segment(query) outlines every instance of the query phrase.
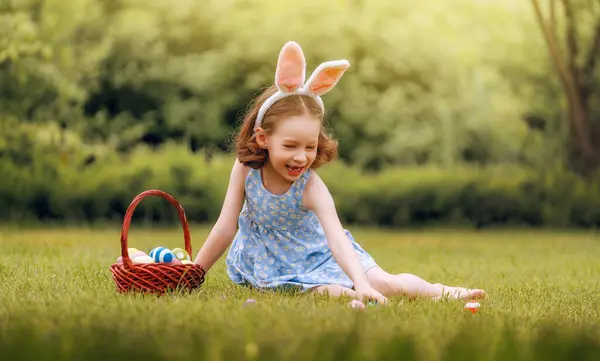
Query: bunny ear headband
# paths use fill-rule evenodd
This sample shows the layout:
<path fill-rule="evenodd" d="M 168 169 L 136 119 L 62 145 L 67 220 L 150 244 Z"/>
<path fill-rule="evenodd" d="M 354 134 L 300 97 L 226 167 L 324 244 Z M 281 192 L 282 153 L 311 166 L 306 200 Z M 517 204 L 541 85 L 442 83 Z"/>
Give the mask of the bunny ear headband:
<path fill-rule="evenodd" d="M 305 83 L 305 73 L 306 67 L 305 58 L 301 48 L 296 42 L 287 42 L 283 47 L 279 55 L 275 77 L 275 81 L 278 91 L 266 100 L 259 109 L 255 124 L 254 129 L 258 128 L 261 124 L 266 111 L 276 102 L 288 96 L 295 95 L 305 95 L 313 98 L 322 109 L 325 109 L 320 96 L 328 92 L 335 86 L 346 70 L 350 66 L 348 60 L 338 60 L 325 62 L 319 65 Z"/>

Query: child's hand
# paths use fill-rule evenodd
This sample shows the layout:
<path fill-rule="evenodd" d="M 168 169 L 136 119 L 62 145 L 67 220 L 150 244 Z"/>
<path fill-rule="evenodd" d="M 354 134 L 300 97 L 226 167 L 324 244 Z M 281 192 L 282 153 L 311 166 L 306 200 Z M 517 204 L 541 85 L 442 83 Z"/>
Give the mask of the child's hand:
<path fill-rule="evenodd" d="M 370 286 L 362 287 L 355 289 L 357 299 L 361 301 L 375 300 L 380 304 L 387 304 L 389 300 L 379 292 Z"/>

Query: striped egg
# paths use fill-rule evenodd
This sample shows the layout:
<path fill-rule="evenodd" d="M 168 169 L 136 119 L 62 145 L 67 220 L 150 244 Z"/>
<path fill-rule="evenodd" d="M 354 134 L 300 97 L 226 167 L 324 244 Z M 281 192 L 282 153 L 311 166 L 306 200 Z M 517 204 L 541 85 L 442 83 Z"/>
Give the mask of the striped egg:
<path fill-rule="evenodd" d="M 156 247 L 150 252 L 149 256 L 156 262 L 161 262 L 170 263 L 175 257 L 172 252 L 168 249 L 164 247 Z"/>
<path fill-rule="evenodd" d="M 191 258 L 187 251 L 181 248 L 175 248 L 170 251 L 175 255 L 175 256 L 177 259 L 182 260 L 191 260 Z"/>

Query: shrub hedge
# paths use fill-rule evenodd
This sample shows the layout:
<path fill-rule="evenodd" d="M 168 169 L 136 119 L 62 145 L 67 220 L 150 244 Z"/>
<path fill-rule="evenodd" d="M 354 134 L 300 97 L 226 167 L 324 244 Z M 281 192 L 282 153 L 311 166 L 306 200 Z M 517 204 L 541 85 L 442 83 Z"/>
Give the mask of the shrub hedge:
<path fill-rule="evenodd" d="M 366 173 L 337 161 L 318 170 L 333 194 L 342 223 L 398 227 L 432 225 L 450 225 L 484 227 L 499 225 L 512 225 L 567 227 L 596 227 L 600 225 L 600 185 L 561 171 L 548 171 L 541 173 L 511 167 L 477 168 L 455 167 L 448 169 L 433 167 L 387 169 L 377 173 Z M 140 147 L 126 157 L 112 155 L 98 158 L 93 164 L 84 165 L 84 159 L 73 155 L 68 158 L 48 150 L 37 152 L 28 165 L 19 167 L 9 160 L 0 160 L 0 220 L 5 222 L 42 221 L 77 223 L 90 223 L 121 220 L 131 200 L 144 189 L 157 188 L 170 193 L 180 201 L 190 222 L 213 222 L 218 216 L 226 190 L 233 157 L 222 155 L 207 158 L 175 145 L 169 145 L 158 151 Z M 134 219 L 152 222 L 173 223 L 178 221 L 177 214 L 167 202 L 153 197 L 143 201 L 134 212 Z"/>

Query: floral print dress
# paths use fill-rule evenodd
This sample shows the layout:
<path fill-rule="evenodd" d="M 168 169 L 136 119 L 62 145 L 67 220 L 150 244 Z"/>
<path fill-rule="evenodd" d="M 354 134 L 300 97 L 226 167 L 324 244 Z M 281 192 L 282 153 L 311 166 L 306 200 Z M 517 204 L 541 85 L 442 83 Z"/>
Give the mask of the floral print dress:
<path fill-rule="evenodd" d="M 239 228 L 226 258 L 227 272 L 231 280 L 237 284 L 251 285 L 257 288 L 294 288 L 304 291 L 320 285 L 336 285 L 352 288 L 354 284 L 334 259 L 330 250 L 322 227 L 315 213 L 302 206 L 303 192 L 311 173 L 311 169 L 304 173 L 290 188 L 286 193 L 279 195 L 269 192 L 263 185 L 261 171 L 251 168 L 245 180 L 245 201 L 238 219 Z M 365 272 L 371 268 L 377 266 L 372 257 L 356 243 L 350 232 L 344 230 L 351 243 Z"/>

